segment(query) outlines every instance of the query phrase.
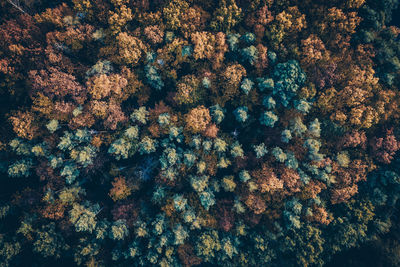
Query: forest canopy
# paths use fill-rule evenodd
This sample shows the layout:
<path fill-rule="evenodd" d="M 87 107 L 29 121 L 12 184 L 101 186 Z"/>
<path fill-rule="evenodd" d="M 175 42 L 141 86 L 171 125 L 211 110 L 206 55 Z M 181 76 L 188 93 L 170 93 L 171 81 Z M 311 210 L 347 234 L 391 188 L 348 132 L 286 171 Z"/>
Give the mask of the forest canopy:
<path fill-rule="evenodd" d="M 397 0 L 127 0 L 60 0 L 54 1 L 2 0 L 0 7 L 0 266 L 192 266 L 328 266 L 333 258 L 347 266 L 400 266 L 399 198 L 400 194 L 400 22 L 392 20 L 400 8 Z M 377 249 L 378 260 L 375 264 L 350 255 L 366 247 Z"/>

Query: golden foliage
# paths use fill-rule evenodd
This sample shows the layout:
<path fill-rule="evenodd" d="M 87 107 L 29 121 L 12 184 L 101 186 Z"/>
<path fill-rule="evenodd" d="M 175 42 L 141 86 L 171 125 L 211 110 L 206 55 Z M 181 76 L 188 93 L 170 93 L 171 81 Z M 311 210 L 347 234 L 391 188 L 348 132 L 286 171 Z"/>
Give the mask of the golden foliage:
<path fill-rule="evenodd" d="M 186 115 L 185 119 L 186 123 L 186 129 L 193 133 L 197 133 L 202 132 L 204 131 L 211 120 L 211 117 L 208 109 L 203 106 L 200 106 L 193 109 L 187 114 Z"/>

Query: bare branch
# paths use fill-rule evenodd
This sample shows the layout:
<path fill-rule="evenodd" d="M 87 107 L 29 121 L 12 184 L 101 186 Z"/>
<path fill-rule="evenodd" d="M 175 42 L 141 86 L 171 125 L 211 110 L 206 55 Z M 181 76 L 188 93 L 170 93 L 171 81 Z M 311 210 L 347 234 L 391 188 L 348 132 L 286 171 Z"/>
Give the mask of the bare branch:
<path fill-rule="evenodd" d="M 27 12 L 23 10 L 20 4 L 19 0 L 7 0 L 7 2 L 8 2 L 13 6 L 20 11 L 25 14 L 27 14 Z"/>

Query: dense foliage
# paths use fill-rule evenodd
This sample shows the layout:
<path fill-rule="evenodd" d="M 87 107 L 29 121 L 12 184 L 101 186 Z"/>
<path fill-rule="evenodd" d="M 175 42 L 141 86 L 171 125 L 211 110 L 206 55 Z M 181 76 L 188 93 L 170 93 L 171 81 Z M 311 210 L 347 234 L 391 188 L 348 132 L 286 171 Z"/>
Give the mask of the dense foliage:
<path fill-rule="evenodd" d="M 323 266 L 336 255 L 374 242 L 388 255 L 385 265 L 400 265 L 400 243 L 395 239 L 384 238 L 387 233 L 399 233 L 400 151 L 400 28 L 391 24 L 391 19 L 398 6 L 398 0 L 302 0 L 120 0 L 22 1 L 9 0 L 0 2 L 0 114 L 1 118 L 0 167 L 0 266 L 52 266 L 56 264 L 94 266 Z"/>

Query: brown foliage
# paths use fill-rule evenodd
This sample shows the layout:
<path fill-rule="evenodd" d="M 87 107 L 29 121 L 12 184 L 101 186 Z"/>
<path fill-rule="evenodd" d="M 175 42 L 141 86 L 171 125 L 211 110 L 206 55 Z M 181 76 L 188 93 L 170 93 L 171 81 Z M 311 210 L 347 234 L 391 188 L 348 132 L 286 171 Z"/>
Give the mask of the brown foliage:
<path fill-rule="evenodd" d="M 192 266 L 201 264 L 202 261 L 201 258 L 197 257 L 193 250 L 193 248 L 192 246 L 188 244 L 183 244 L 185 245 L 180 245 L 178 249 L 178 254 L 179 258 L 185 267 L 190 267 Z"/>
<path fill-rule="evenodd" d="M 284 181 L 280 179 L 278 179 L 272 168 L 270 168 L 265 164 L 263 164 L 262 169 L 256 170 L 252 172 L 252 176 L 256 179 L 257 179 L 257 183 L 259 187 L 260 192 L 264 193 L 267 192 L 273 192 L 277 190 L 283 189 Z"/>
<path fill-rule="evenodd" d="M 19 137 L 24 138 L 31 140 L 35 137 L 39 130 L 38 126 L 35 125 L 34 119 L 34 115 L 30 112 L 26 112 L 18 111 L 17 113 L 9 118 L 13 126 L 13 130 Z"/>
<path fill-rule="evenodd" d="M 203 106 L 199 106 L 199 107 L 192 109 L 188 114 L 187 113 L 185 118 L 186 124 L 186 129 L 191 132 L 193 133 L 197 133 L 202 132 L 204 131 L 211 120 L 211 117 L 208 109 Z"/>
<path fill-rule="evenodd" d="M 101 54 L 109 56 L 111 60 L 117 64 L 124 65 L 124 64 L 131 65 L 136 65 L 145 53 L 147 49 L 146 46 L 139 38 L 132 36 L 125 32 L 120 32 L 117 36 L 114 42 L 110 44 L 110 46 L 105 47 L 101 48 Z"/>
<path fill-rule="evenodd" d="M 340 203 L 348 200 L 349 199 L 358 192 L 358 188 L 357 184 L 352 184 L 354 185 L 342 188 L 338 188 L 331 190 L 331 203 L 334 204 Z"/>
<path fill-rule="evenodd" d="M 86 98 L 86 91 L 84 87 L 78 83 L 73 75 L 57 70 L 56 68 L 50 67 L 48 71 L 44 70 L 39 70 L 41 71 L 34 70 L 29 73 L 32 83 L 32 94 L 33 96 L 39 93 L 43 93 L 44 95 L 48 97 L 52 100 L 64 100 L 65 96 L 69 96 L 79 104 L 83 104 Z"/>
<path fill-rule="evenodd" d="M 246 199 L 245 202 L 248 208 L 254 212 L 254 214 L 258 215 L 262 213 L 267 209 L 265 201 L 260 195 L 253 194 L 249 194 Z"/>
<path fill-rule="evenodd" d="M 116 177 L 112 183 L 112 187 L 109 193 L 109 195 L 113 200 L 114 201 L 122 200 L 126 198 L 131 194 L 131 190 L 124 177 Z"/>
<path fill-rule="evenodd" d="M 53 220 L 60 220 L 64 215 L 65 207 L 63 203 L 59 201 L 54 202 L 44 207 L 44 209 L 40 210 L 40 212 L 44 218 L 50 219 Z"/>

